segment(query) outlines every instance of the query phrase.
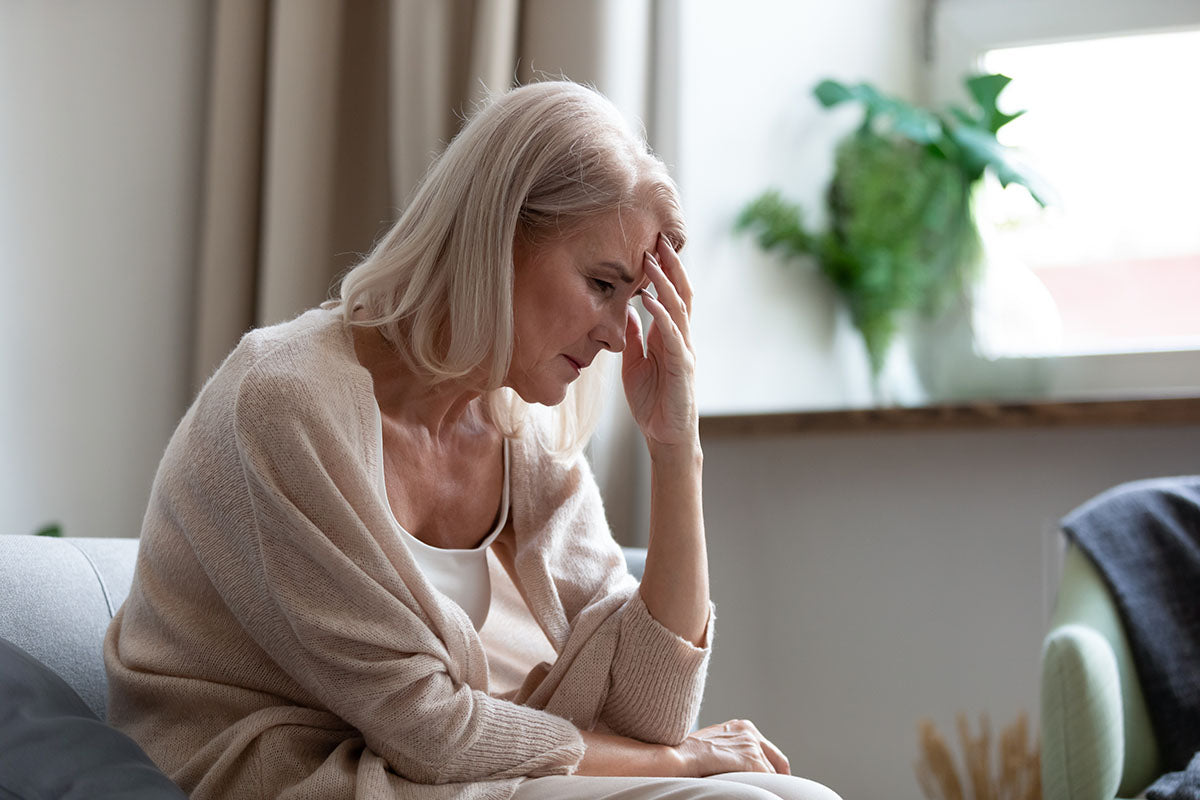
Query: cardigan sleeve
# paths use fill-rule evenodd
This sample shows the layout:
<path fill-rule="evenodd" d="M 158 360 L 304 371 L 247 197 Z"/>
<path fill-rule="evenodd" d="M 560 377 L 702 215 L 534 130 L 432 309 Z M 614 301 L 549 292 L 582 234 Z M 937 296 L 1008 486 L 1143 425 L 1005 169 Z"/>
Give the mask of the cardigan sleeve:
<path fill-rule="evenodd" d="M 367 745 L 404 777 L 420 783 L 441 783 L 571 773 L 583 756 L 583 743 L 576 726 L 553 714 L 494 698 L 469 686 L 447 647 L 430 629 L 430 609 L 421 607 L 374 537 L 391 529 L 368 463 L 367 433 L 374 420 L 349 388 L 313 387 L 311 383 L 278 371 L 248 373 L 237 394 L 235 436 L 254 517 L 250 543 L 259 572 L 222 578 L 219 566 L 211 571 L 225 598 L 253 638 L 288 675 L 326 707 L 361 732 Z"/>
<path fill-rule="evenodd" d="M 634 593 L 623 609 L 617 646 L 611 670 L 611 683 L 601 718 L 614 732 L 647 742 L 675 745 L 680 743 L 694 726 L 701 706 L 711 648 L 712 627 L 714 618 L 711 605 L 705 635 L 706 647 L 697 647 L 659 623 L 648 611 L 639 591 Z"/>
<path fill-rule="evenodd" d="M 531 517 L 545 519 L 543 530 L 556 531 L 539 550 L 546 560 L 543 568 L 554 585 L 553 595 L 571 630 L 560 636 L 560 663 L 566 654 L 574 654 L 558 677 L 555 691 L 565 694 L 595 692 L 600 699 L 597 720 L 616 733 L 646 742 L 677 745 L 694 726 L 700 708 L 711 649 L 712 611 L 706 628 L 705 647 L 697 647 L 663 626 L 649 613 L 628 572 L 625 562 L 606 522 L 599 491 L 586 460 L 580 455 L 572 464 L 556 466 L 551 459 L 541 459 L 536 476 L 524 478 L 538 485 L 537 502 L 545 507 L 527 510 Z M 580 643 L 580 639 L 615 639 L 610 647 L 600 647 L 596 641 Z M 605 669 L 597 671 L 595 661 L 601 651 L 606 653 Z M 540 571 L 526 567 L 526 576 L 535 576 Z"/>

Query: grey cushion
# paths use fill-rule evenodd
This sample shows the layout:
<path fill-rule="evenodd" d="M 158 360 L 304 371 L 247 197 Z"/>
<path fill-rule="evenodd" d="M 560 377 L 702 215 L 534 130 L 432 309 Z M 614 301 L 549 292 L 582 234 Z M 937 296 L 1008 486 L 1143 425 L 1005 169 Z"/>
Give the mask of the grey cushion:
<path fill-rule="evenodd" d="M 18 645 L 67 681 L 99 717 L 105 718 L 106 680 L 102 657 L 103 638 L 109 622 L 129 591 L 139 542 L 133 539 L 60 539 L 26 536 L 0 536 L 0 636 Z"/>
<path fill-rule="evenodd" d="M 0 798 L 83 800 L 184 800 L 185 796 L 154 764 L 133 740 L 102 722 L 60 677 L 20 648 L 0 638 Z"/>
<path fill-rule="evenodd" d="M 630 573 L 636 578 L 640 580 L 643 576 L 647 552 L 645 548 L 625 547 L 623 553 Z"/>

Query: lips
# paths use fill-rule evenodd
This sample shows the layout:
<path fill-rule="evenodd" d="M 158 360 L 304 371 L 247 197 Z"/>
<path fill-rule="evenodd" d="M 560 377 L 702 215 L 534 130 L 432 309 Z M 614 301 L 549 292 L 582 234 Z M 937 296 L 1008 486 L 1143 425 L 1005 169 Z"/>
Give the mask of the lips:
<path fill-rule="evenodd" d="M 564 353 L 563 356 L 577 371 L 581 371 L 590 365 L 592 359 L 588 359 L 585 361 L 580 361 Z"/>

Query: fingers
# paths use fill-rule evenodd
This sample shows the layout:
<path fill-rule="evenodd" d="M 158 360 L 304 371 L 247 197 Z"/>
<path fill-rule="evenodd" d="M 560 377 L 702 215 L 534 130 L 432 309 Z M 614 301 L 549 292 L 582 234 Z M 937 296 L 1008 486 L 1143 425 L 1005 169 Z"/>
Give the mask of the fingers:
<path fill-rule="evenodd" d="M 689 735 L 685 744 L 695 761 L 696 773 L 703 776 L 725 772 L 750 772 L 791 774 L 788 759 L 747 720 L 739 719 L 701 729 Z"/>
<path fill-rule="evenodd" d="M 682 295 L 679 288 L 666 273 L 662 264 L 653 254 L 646 252 L 644 260 L 644 269 L 656 291 L 658 301 L 666 307 L 690 350 L 690 304 Z M 682 266 L 678 265 L 678 272 L 682 273 Z M 677 265 L 679 260 L 672 255 Z"/>
<path fill-rule="evenodd" d="M 686 353 L 690 353 L 690 347 L 675 320 L 662 302 L 647 293 L 643 292 L 641 298 L 644 306 L 651 315 L 660 332 L 669 332 L 669 335 L 660 336 L 669 354 L 680 358 Z"/>
<path fill-rule="evenodd" d="M 680 259 L 666 236 L 660 232 L 656 246 L 657 260 L 679 293 L 689 316 L 692 310 L 693 287 Z"/>
<path fill-rule="evenodd" d="M 748 737 L 753 743 L 757 750 L 755 761 L 760 761 L 765 767 L 764 771 L 781 774 L 790 775 L 790 764 L 786 756 L 769 740 L 763 736 L 751 720 L 736 720 L 725 724 L 725 729 Z"/>
<path fill-rule="evenodd" d="M 642 330 L 641 321 L 635 309 L 631 306 L 626 306 L 625 333 L 625 347 L 622 354 L 623 371 L 633 368 L 637 363 L 645 359 L 645 343 Z"/>
<path fill-rule="evenodd" d="M 787 758 L 773 743 L 763 737 L 760 743 L 767 759 L 771 764 L 775 772 L 786 775 L 790 775 L 790 764 Z"/>

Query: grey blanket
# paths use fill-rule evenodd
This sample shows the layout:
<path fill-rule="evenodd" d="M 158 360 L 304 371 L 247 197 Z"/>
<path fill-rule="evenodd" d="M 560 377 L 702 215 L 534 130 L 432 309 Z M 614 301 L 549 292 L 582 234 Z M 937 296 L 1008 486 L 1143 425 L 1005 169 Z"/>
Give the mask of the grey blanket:
<path fill-rule="evenodd" d="M 1200 749 L 1200 475 L 1133 482 L 1116 487 L 1071 512 L 1062 522 L 1063 531 L 1090 557 L 1112 591 L 1120 613 L 1166 770 L 1183 773 L 1182 792 L 1159 794 L 1159 798 L 1200 798 L 1200 791 L 1187 791 L 1188 776 L 1193 787 L 1200 784 L 1200 759 L 1192 759 Z M 1167 775 L 1150 789 L 1170 790 Z"/>
<path fill-rule="evenodd" d="M 1197 753 L 1186 769 L 1182 771 L 1167 774 L 1154 783 L 1146 793 L 1147 800 L 1195 800 L 1200 797 L 1200 753 Z"/>

